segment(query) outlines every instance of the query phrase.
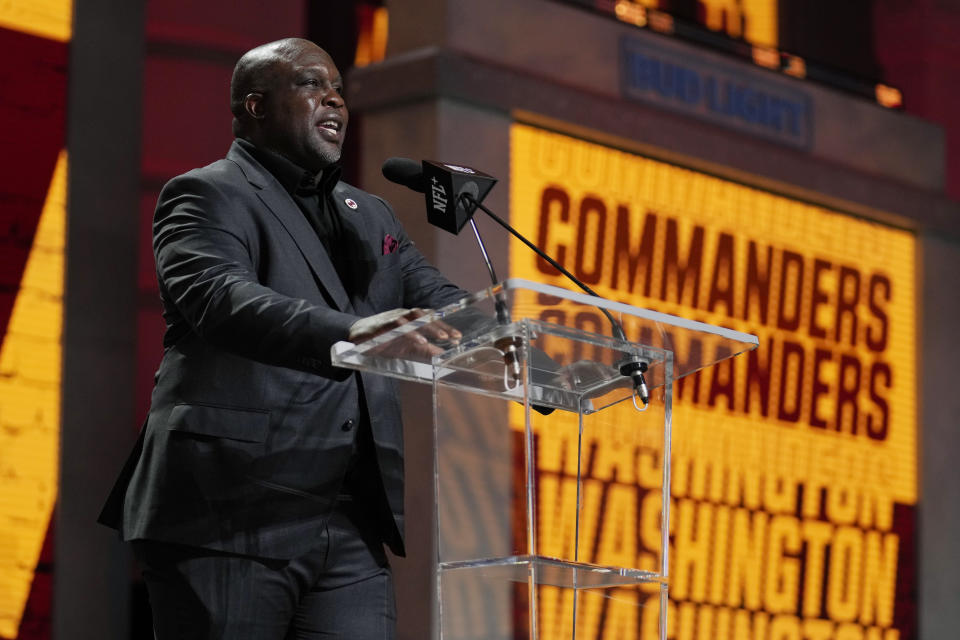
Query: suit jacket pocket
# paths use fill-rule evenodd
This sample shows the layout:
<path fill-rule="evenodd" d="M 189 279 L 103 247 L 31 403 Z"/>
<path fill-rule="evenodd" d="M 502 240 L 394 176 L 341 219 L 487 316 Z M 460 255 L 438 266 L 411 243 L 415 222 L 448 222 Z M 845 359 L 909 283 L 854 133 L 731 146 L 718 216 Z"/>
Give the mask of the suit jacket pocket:
<path fill-rule="evenodd" d="M 265 410 L 235 408 L 197 404 L 178 404 L 172 409 L 168 423 L 168 430 L 253 443 L 263 443 L 266 439 L 270 418 L 270 412 Z"/>

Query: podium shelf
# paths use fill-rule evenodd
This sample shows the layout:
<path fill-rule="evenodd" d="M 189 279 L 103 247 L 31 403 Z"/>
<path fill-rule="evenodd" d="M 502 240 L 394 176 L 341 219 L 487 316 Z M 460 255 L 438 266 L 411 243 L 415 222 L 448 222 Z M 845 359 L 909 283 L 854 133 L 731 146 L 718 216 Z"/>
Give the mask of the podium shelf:
<path fill-rule="evenodd" d="M 499 558 L 489 558 L 469 561 L 441 562 L 439 568 L 441 573 L 456 571 L 473 571 L 482 573 L 484 579 L 501 579 L 508 582 L 529 583 L 575 589 L 595 589 L 632 586 L 647 583 L 659 583 L 664 581 L 657 573 L 638 569 L 602 566 L 562 560 L 543 556 L 529 555 L 518 555 Z"/>

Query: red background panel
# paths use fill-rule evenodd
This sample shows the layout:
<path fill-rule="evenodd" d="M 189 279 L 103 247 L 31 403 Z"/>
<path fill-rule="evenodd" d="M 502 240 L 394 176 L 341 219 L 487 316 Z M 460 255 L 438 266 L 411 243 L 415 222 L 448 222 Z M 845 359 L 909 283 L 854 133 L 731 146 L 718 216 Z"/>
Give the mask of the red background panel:
<path fill-rule="evenodd" d="M 0 27 L 0 79 L 3 95 L 0 105 L 0 155 L 3 159 L 3 169 L 0 173 L 0 336 L 4 335 L 59 151 L 64 147 L 67 80 L 67 44 L 6 29 Z"/>

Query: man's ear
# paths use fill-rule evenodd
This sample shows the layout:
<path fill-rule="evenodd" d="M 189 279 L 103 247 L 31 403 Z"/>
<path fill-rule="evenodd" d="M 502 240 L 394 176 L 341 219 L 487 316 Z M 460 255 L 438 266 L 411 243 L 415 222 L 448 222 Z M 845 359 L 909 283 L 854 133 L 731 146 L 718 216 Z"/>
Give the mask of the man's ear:
<path fill-rule="evenodd" d="M 265 94 L 253 92 L 246 95 L 244 99 L 244 109 L 253 119 L 260 120 L 265 116 Z"/>

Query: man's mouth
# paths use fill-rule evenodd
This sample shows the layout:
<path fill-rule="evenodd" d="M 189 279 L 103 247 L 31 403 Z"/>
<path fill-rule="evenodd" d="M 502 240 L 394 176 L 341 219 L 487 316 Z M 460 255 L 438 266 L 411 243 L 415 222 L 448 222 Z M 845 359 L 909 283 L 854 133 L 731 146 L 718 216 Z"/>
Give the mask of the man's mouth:
<path fill-rule="evenodd" d="M 319 126 L 324 129 L 330 131 L 334 133 L 339 133 L 341 127 L 341 123 L 333 120 L 325 120 L 320 122 Z"/>

